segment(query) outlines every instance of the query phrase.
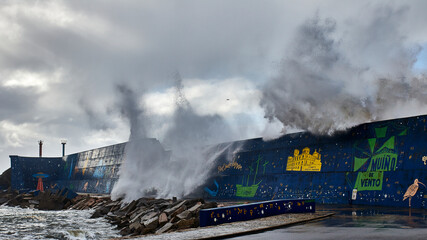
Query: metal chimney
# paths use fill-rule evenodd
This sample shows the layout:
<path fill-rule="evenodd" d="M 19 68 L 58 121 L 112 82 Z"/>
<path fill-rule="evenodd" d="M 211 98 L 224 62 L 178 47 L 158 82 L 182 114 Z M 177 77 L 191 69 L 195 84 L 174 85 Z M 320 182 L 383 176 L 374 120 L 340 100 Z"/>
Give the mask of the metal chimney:
<path fill-rule="evenodd" d="M 62 156 L 65 156 L 65 146 L 67 142 L 67 140 L 61 140 L 62 148 Z"/>
<path fill-rule="evenodd" d="M 42 149 L 43 141 L 41 140 L 38 141 L 39 145 L 39 157 L 42 157 Z"/>

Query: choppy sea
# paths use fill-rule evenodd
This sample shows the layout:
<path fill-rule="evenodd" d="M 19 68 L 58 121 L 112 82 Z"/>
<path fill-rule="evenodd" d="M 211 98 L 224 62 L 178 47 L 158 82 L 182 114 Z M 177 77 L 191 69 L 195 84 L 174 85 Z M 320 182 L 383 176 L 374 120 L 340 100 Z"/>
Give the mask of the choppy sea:
<path fill-rule="evenodd" d="M 121 236 L 114 226 L 110 224 L 103 218 L 89 219 L 94 210 L 73 210 L 51 211 L 45 211 L 34 209 L 25 209 L 14 207 L 0 206 L 0 239 L 71 239 L 75 240 L 79 239 L 108 239 Z"/>

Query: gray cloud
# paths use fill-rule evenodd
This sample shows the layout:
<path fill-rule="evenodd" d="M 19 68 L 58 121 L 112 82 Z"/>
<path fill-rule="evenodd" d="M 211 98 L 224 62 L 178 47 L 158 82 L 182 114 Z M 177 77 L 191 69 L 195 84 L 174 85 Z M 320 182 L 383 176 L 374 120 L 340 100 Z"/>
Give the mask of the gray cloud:
<path fill-rule="evenodd" d="M 266 117 L 270 119 L 277 119 L 282 122 L 285 128 L 296 128 L 310 131 L 319 134 L 331 133 L 368 121 L 384 119 L 384 113 L 395 106 L 396 101 L 405 102 L 418 101 L 421 105 L 427 103 L 425 77 L 417 78 L 412 74 L 412 67 L 416 60 L 416 56 L 420 49 L 418 45 L 408 45 L 403 34 L 399 32 L 397 28 L 398 24 L 408 11 L 406 7 L 394 9 L 389 7 L 373 9 L 373 15 L 359 23 L 351 22 L 348 30 L 344 31 L 344 35 L 340 37 L 337 31 L 337 22 L 332 19 L 322 19 L 318 16 L 306 21 L 298 30 L 286 56 L 282 62 L 279 74 L 268 82 L 265 86 L 261 103 L 265 110 Z M 420 114 L 425 113 L 425 109 L 419 108 Z M 399 114 L 393 117 L 404 117 Z"/>
<path fill-rule="evenodd" d="M 20 123 L 25 122 L 26 114 L 28 112 L 36 106 L 39 97 L 38 94 L 34 93 L 35 89 L 31 88 L 15 88 L 1 87 L 0 85 L 0 119 L 8 119 L 15 122 Z"/>
<path fill-rule="evenodd" d="M 45 139 L 46 155 L 60 156 L 60 137 L 69 139 L 67 151 L 79 151 L 127 140 L 129 127 L 116 104 L 119 97 L 116 91 L 116 82 L 122 82 L 134 92 L 135 98 L 140 99 L 143 94 L 175 86 L 173 75 L 177 68 L 186 79 L 217 79 L 240 78 L 253 81 L 256 86 L 273 85 L 277 81 L 301 75 L 309 80 L 316 74 L 323 77 L 310 84 L 316 91 L 300 87 L 309 81 L 279 83 L 274 91 L 264 93 L 270 100 L 264 102 L 269 116 L 280 116 L 290 109 L 296 112 L 294 122 L 304 122 L 300 128 L 316 128 L 317 122 L 305 121 L 309 113 L 315 113 L 314 119 L 321 119 L 326 115 L 320 109 L 339 109 L 346 114 L 325 125 L 332 126 L 338 121 L 351 125 L 347 120 L 356 115 L 354 123 L 367 119 L 378 119 L 382 113 L 376 110 L 374 96 L 380 96 L 381 102 L 391 102 L 380 81 L 370 82 L 370 76 L 380 79 L 390 79 L 393 83 L 388 88 L 406 89 L 408 84 L 412 87 L 401 99 L 416 95 L 422 98 L 423 78 L 407 77 L 402 83 L 395 75 L 407 76 L 418 49 L 414 43 L 426 45 L 427 33 L 424 29 L 427 21 L 425 1 L 398 2 L 344 1 L 321 1 L 307 0 L 296 3 L 281 1 L 183 1 L 158 2 L 124 1 L 45 1 L 41 2 L 21 1 L 4 1 L 0 7 L 0 90 L 1 105 L 0 116 L 1 138 L 5 143 L 1 151 L 0 168 L 5 169 L 9 166 L 8 154 L 20 154 L 37 155 L 32 146 L 41 138 Z M 317 11 L 320 19 L 317 25 L 324 33 L 325 44 L 318 49 L 304 49 L 301 43 L 314 44 L 308 39 L 299 39 L 301 45 L 294 50 L 297 28 Z M 307 108 L 301 113 L 302 106 L 273 103 L 268 101 L 281 101 L 290 89 L 301 93 L 297 98 Z M 27 86 L 23 84 L 6 89 L 5 83 L 19 72 L 29 73 L 27 81 L 39 84 Z M 214 128 L 222 126 L 224 120 L 214 114 L 205 114 L 197 125 L 204 126 L 206 122 L 213 123 Z M 261 129 L 259 120 L 239 120 L 235 125 L 246 125 L 244 129 Z M 148 133 L 156 132 L 158 122 L 150 117 L 147 129 Z M 170 129 L 171 119 L 167 116 L 159 116 L 162 120 L 162 129 Z M 307 55 L 305 60 L 296 58 L 304 55 L 304 51 L 317 51 L 318 57 Z M 239 139 L 241 135 L 233 134 L 216 140 L 231 138 Z M 201 115 L 184 109 L 182 119 L 189 114 Z M 304 61 L 315 63 L 304 71 Z M 324 18 L 334 19 L 335 24 L 322 22 Z M 281 78 L 287 67 L 287 78 Z M 273 69 L 276 62 L 282 67 Z M 324 68 L 319 74 L 315 68 Z M 319 97 L 325 98 L 323 103 L 318 101 Z M 368 89 L 357 86 L 370 85 Z M 194 109 L 197 102 L 190 102 Z M 420 91 L 414 91 L 417 83 Z M 14 140 L 13 146 L 7 139 Z M 244 134 L 253 136 L 256 132 Z"/>

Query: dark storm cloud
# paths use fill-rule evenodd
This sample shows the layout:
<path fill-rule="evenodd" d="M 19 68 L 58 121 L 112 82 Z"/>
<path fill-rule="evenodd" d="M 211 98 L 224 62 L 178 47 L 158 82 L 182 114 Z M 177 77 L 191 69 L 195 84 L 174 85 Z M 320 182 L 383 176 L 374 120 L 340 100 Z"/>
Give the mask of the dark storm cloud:
<path fill-rule="evenodd" d="M 427 104 L 427 88 L 425 76 L 415 77 L 412 73 L 412 67 L 416 60 L 416 56 L 420 49 L 418 44 L 406 44 L 404 35 L 399 31 L 397 27 L 407 13 L 407 7 L 395 9 L 387 7 L 374 9 L 373 14 L 363 22 L 351 22 L 352 28 L 344 31 L 345 35 L 337 39 L 337 24 L 335 20 L 329 18 L 323 19 L 318 16 L 306 21 L 298 30 L 286 56 L 282 62 L 279 74 L 265 85 L 261 105 L 265 108 L 266 117 L 270 119 L 278 119 L 287 128 L 307 130 L 319 134 L 330 134 L 337 130 L 344 129 L 366 121 L 383 120 L 389 111 L 396 107 L 396 103 L 406 103 L 415 101 L 422 105 Z M 420 109 L 420 113 L 424 113 L 425 109 Z M 404 115 L 397 115 L 394 117 L 404 117 Z"/>
<path fill-rule="evenodd" d="M 0 120 L 5 119 L 19 123 L 25 122 L 27 117 L 27 113 L 32 111 L 32 110 L 36 105 L 39 97 L 34 88 L 17 88 L 1 87 L 0 85 Z"/>
<path fill-rule="evenodd" d="M 305 122 L 297 127 L 309 129 L 308 125 L 316 126 L 317 122 L 307 121 L 310 112 L 318 114 L 311 119 L 324 119 L 328 126 L 333 126 L 338 121 L 346 122 L 347 116 L 367 114 L 358 120 L 370 119 L 370 115 L 379 115 L 373 106 L 375 94 L 379 95 L 382 102 L 391 102 L 387 94 L 378 93 L 383 88 L 380 81 L 370 82 L 370 76 L 383 79 L 393 79 L 392 89 L 403 88 L 408 84 L 414 88 L 405 95 L 422 95 L 423 79 L 419 77 L 420 91 L 415 93 L 414 82 L 409 78 L 401 84 L 389 75 L 407 75 L 418 49 L 407 46 L 413 42 L 425 45 L 427 37 L 425 26 L 427 22 L 425 1 L 398 2 L 344 1 L 320 1 L 310 0 L 294 2 L 278 1 L 87 1 L 3 1 L 0 7 L 0 82 L 2 87 L 17 71 L 38 74 L 34 81 L 44 80 L 43 84 L 35 85 L 35 91 L 27 91 L 24 83 L 14 89 L 0 89 L 3 100 L 12 102 L 0 111 L 0 123 L 7 122 L 12 124 L 7 133 L 2 129 L 4 136 L 14 130 L 22 146 L 4 154 L 1 166 L 10 165 L 6 155 L 25 153 L 39 137 L 55 140 L 66 136 L 70 141 L 69 147 L 77 151 L 127 140 L 127 122 L 120 118 L 120 109 L 115 105 L 120 98 L 116 91 L 116 82 L 124 82 L 135 94 L 135 98 L 141 99 L 143 93 L 163 90 L 174 86 L 173 74 L 177 69 L 187 79 L 215 79 L 242 78 L 262 86 L 268 80 L 275 90 L 263 93 L 271 98 L 265 104 L 268 116 L 281 116 L 282 122 L 288 122 L 286 111 L 296 111 L 294 122 Z M 316 46 L 315 35 L 307 34 L 308 38 L 295 36 L 295 29 L 312 16 L 317 10 L 320 16 L 318 36 L 327 42 L 318 45 L 316 58 L 304 53 L 311 51 L 310 46 Z M 214 114 L 207 114 L 207 121 L 221 125 L 221 118 Z M 274 75 L 273 62 L 288 65 Z M 341 116 L 321 109 L 348 112 Z M 327 114 L 335 116 L 334 123 L 323 117 Z M 317 91 L 302 87 L 302 82 L 313 86 Z M 286 49 L 295 38 L 302 42 Z M 218 105 L 212 105 L 203 112 L 213 112 Z M 303 77 L 300 84 L 286 80 Z M 240 125 L 251 123 L 261 124 L 259 120 L 249 120 Z M 316 111 L 301 112 L 307 105 Z M 291 89 L 300 95 L 289 97 Z M 170 119 L 162 119 L 166 129 Z M 316 74 L 318 81 L 307 81 Z M 324 18 L 335 19 L 329 23 L 323 22 Z M 303 105 L 290 104 L 294 99 Z M 361 90 L 366 90 L 369 94 L 360 94 Z M 315 64 L 307 66 L 304 60 Z M 150 123 L 147 129 L 157 127 Z M 306 60 L 297 58 L 306 55 Z M 256 130 L 261 127 L 247 127 Z M 403 3 L 409 7 L 400 7 Z"/>

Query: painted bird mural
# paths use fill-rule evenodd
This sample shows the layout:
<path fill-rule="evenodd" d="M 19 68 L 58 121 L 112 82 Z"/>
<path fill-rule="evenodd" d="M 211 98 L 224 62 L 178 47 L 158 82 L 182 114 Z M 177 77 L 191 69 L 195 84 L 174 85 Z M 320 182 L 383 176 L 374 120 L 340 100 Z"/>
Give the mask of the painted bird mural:
<path fill-rule="evenodd" d="M 410 185 L 404 195 L 403 200 L 403 201 L 407 198 L 409 198 L 409 207 L 411 207 L 411 199 L 416 193 L 419 187 L 418 183 L 422 184 L 425 188 L 426 187 L 423 183 L 418 181 L 418 179 L 415 179 L 413 184 Z"/>

